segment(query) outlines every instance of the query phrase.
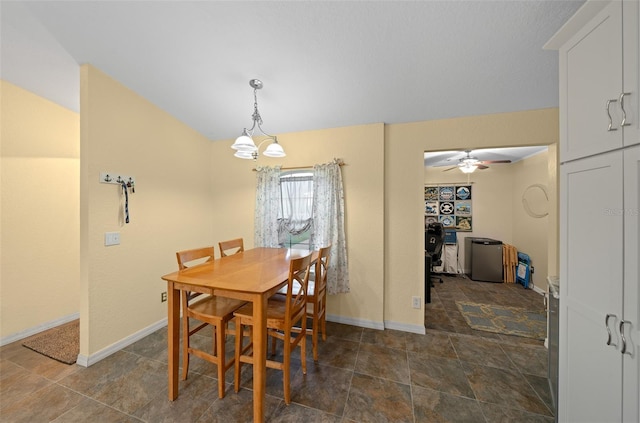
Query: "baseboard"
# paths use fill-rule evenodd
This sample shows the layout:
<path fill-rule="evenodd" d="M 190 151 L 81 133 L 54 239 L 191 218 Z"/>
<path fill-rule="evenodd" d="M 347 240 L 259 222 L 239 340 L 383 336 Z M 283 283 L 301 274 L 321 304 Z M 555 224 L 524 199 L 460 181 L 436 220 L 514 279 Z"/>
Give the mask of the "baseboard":
<path fill-rule="evenodd" d="M 386 329 L 398 330 L 400 331 L 425 335 L 426 333 L 426 329 L 424 325 L 414 325 L 402 323 L 393 322 L 389 321 L 384 321 L 384 325 Z"/>
<path fill-rule="evenodd" d="M 336 323 L 347 324 L 360 327 L 382 330 L 385 328 L 384 323 L 363 319 L 356 318 L 352 318 L 340 316 L 327 314 L 327 320 Z"/>
<path fill-rule="evenodd" d="M 139 331 L 134 333 L 111 345 L 95 353 L 88 356 L 81 354 L 78 355 L 77 364 L 83 367 L 88 367 L 119 351 L 143 338 L 160 329 L 167 326 L 168 320 L 169 319 L 165 318 Z"/>
<path fill-rule="evenodd" d="M 334 315 L 327 315 L 327 320 L 335 323 L 348 324 L 354 326 L 379 330 L 390 329 L 413 333 L 422 334 L 426 333 L 425 327 L 422 325 L 412 325 L 387 321 L 381 322 L 383 323 L 364 319 L 352 318 Z"/>
<path fill-rule="evenodd" d="M 77 312 L 36 326 L 16 333 L 2 338 L 0 340 L 0 347 L 20 340 L 26 338 L 44 331 L 78 319 L 79 319 L 79 312 Z"/>
<path fill-rule="evenodd" d="M 538 287 L 534 285 L 532 289 L 535 292 L 539 294 L 545 296 L 547 292 Z"/>

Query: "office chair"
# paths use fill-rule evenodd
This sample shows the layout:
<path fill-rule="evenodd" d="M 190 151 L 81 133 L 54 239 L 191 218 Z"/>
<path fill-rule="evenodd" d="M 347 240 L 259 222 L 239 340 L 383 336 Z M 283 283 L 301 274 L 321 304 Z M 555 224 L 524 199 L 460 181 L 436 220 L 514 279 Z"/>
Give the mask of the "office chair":
<path fill-rule="evenodd" d="M 431 274 L 432 274 L 434 266 L 442 266 L 442 258 L 441 260 L 445 236 L 445 231 L 442 223 L 437 222 L 433 222 L 428 224 L 425 234 L 425 250 L 431 259 Z M 441 277 L 437 277 L 440 283 L 444 283 Z M 431 283 L 433 287 L 433 278 L 432 276 Z"/>

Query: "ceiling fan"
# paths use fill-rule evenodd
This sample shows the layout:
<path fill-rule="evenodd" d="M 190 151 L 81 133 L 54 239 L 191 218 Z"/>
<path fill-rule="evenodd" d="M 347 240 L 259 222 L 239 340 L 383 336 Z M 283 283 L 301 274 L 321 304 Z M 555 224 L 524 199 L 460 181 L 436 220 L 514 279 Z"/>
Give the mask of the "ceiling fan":
<path fill-rule="evenodd" d="M 486 164 L 507 163 L 511 163 L 511 160 L 480 160 L 476 157 L 470 156 L 471 150 L 465 150 L 466 156 L 459 159 L 458 165 L 444 170 L 445 172 L 451 170 L 458 168 L 464 173 L 471 173 L 477 169 L 483 170 L 489 168 Z"/>

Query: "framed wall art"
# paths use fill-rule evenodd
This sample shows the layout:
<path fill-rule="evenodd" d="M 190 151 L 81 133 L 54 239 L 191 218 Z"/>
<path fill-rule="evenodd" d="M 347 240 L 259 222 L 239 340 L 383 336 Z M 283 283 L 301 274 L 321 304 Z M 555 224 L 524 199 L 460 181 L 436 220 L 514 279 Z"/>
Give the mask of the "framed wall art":
<path fill-rule="evenodd" d="M 473 208 L 472 205 L 472 185 L 468 184 L 430 184 L 424 186 L 425 206 L 425 226 L 432 222 L 441 222 L 446 229 L 464 232 L 471 232 L 473 228 L 472 221 Z"/>

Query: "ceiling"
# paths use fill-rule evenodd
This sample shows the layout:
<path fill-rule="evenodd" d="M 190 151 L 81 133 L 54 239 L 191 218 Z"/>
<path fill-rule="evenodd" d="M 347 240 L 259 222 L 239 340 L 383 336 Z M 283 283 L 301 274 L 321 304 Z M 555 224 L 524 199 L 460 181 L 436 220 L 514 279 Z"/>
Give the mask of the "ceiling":
<path fill-rule="evenodd" d="M 493 148 L 471 150 L 470 156 L 476 158 L 480 161 L 509 160 L 514 163 L 547 150 L 547 146 L 530 146 L 525 147 Z M 424 157 L 425 166 L 433 167 L 444 166 L 450 167 L 457 166 L 462 158 L 466 157 L 465 151 L 438 151 L 436 152 L 425 152 Z M 495 166 L 492 163 L 488 166 Z M 502 164 L 494 164 L 499 166 Z"/>
<path fill-rule="evenodd" d="M 261 78 L 265 87 L 257 94 L 264 130 L 272 134 L 374 123 L 398 123 L 527 110 L 558 106 L 558 54 L 541 48 L 584 1 L 326 1 L 67 1 L 0 1 L 0 77 L 74 111 L 79 111 L 79 65 L 90 63 L 212 140 L 236 138 L 245 126 L 250 126 L 254 99 L 249 79 Z"/>

